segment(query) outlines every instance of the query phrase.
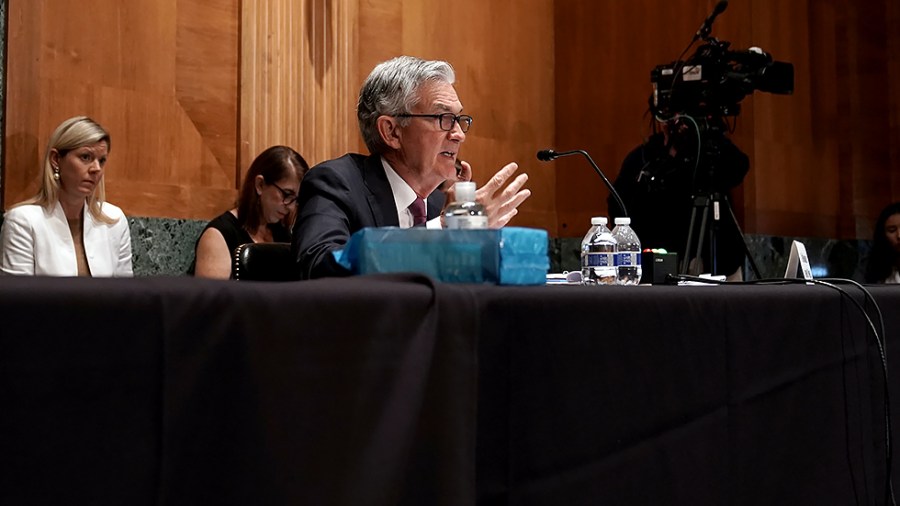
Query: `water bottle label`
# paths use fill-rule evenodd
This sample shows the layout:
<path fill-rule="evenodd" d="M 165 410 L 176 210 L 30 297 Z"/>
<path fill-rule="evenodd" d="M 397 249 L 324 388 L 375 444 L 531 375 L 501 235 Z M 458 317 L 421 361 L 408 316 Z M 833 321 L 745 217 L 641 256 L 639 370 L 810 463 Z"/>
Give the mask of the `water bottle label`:
<path fill-rule="evenodd" d="M 586 266 L 591 267 L 609 267 L 613 266 L 612 253 L 586 253 Z"/>
<path fill-rule="evenodd" d="M 641 265 L 641 252 L 620 252 L 615 254 L 615 266 L 626 266 L 624 267 L 633 266 L 637 266 Z"/>
<path fill-rule="evenodd" d="M 445 216 L 445 224 L 447 229 L 488 229 L 488 220 L 487 216 Z"/>

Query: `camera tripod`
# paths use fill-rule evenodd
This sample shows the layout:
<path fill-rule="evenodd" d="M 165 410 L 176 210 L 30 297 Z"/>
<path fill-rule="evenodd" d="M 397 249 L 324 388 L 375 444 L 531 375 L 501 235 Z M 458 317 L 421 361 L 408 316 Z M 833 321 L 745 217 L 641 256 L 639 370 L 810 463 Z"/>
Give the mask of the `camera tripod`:
<path fill-rule="evenodd" d="M 729 217 L 741 239 L 744 255 L 757 279 L 761 279 L 760 271 L 747 246 L 746 240 L 736 218 L 726 193 L 709 192 L 694 197 L 688 233 L 680 270 L 681 274 L 699 275 L 702 255 L 702 247 L 704 238 L 708 239 L 708 258 L 711 264 L 710 274 L 718 275 L 717 238 L 720 232 L 722 206 L 726 209 Z M 693 233 L 697 224 L 698 212 L 700 216 L 699 232 L 695 242 Z M 693 272 L 689 272 L 691 259 L 695 256 L 699 260 L 694 264 Z M 712 217 L 708 236 L 706 235 L 710 212 Z M 691 245 L 696 242 L 696 248 L 692 250 Z"/>

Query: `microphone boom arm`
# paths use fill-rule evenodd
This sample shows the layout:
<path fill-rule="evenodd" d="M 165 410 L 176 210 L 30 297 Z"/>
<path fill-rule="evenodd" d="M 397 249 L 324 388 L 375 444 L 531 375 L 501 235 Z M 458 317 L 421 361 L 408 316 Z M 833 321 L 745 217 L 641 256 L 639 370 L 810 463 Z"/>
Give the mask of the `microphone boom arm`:
<path fill-rule="evenodd" d="M 627 217 L 629 216 L 624 203 L 618 193 L 608 179 L 603 173 L 587 152 L 583 150 L 576 150 L 561 152 L 556 152 L 552 150 L 543 150 L 538 152 L 537 156 L 540 161 L 551 161 L 559 157 L 580 154 L 584 156 L 589 162 L 595 171 L 601 178 L 621 209 L 624 216 Z"/>
<path fill-rule="evenodd" d="M 728 0 L 720 0 L 715 7 L 713 11 L 705 20 L 694 36 L 692 42 L 694 42 L 700 39 L 707 40 L 711 31 L 714 22 L 717 16 L 726 10 L 728 5 Z"/>

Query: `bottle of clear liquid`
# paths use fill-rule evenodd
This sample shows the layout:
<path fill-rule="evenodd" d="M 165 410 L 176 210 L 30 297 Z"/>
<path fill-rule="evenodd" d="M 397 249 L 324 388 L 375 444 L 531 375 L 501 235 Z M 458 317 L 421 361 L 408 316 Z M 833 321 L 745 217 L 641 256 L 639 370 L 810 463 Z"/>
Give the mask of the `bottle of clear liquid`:
<path fill-rule="evenodd" d="M 606 218 L 598 217 L 591 217 L 591 226 L 585 235 L 582 241 L 581 245 L 580 258 L 582 270 L 586 267 L 586 258 L 588 247 L 590 240 L 593 236 L 596 231 L 601 219 L 606 221 Z"/>
<path fill-rule="evenodd" d="M 468 182 L 458 182 L 454 184 L 455 194 L 455 201 L 447 207 L 444 214 L 445 220 L 445 225 L 447 229 L 484 229 L 488 228 L 488 217 L 484 208 L 481 204 L 476 201 L 476 184 L 470 181 Z"/>
<path fill-rule="evenodd" d="M 641 245 L 637 235 L 630 226 L 630 218 L 615 218 L 616 225 L 612 232 L 612 234 L 617 244 L 617 251 L 615 256 L 616 284 L 623 285 L 635 285 L 639 284 L 642 274 L 641 253 Z"/>
<path fill-rule="evenodd" d="M 616 283 L 616 270 L 614 264 L 614 257 L 616 250 L 615 238 L 607 227 L 607 218 L 603 217 L 592 218 L 592 223 L 596 228 L 585 245 L 582 263 L 582 283 L 588 285 L 612 285 Z"/>

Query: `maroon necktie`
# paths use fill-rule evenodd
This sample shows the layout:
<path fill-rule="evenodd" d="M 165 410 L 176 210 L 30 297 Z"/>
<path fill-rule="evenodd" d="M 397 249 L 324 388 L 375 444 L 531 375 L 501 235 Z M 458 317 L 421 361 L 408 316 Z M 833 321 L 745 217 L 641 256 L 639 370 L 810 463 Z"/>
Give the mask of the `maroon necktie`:
<path fill-rule="evenodd" d="M 421 198 L 417 198 L 408 207 L 413 217 L 413 226 L 419 226 L 425 224 L 427 220 L 426 209 L 425 201 Z"/>

